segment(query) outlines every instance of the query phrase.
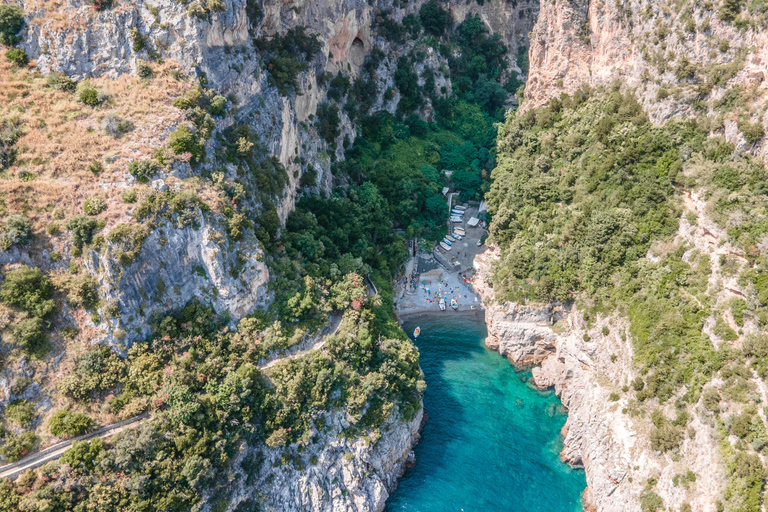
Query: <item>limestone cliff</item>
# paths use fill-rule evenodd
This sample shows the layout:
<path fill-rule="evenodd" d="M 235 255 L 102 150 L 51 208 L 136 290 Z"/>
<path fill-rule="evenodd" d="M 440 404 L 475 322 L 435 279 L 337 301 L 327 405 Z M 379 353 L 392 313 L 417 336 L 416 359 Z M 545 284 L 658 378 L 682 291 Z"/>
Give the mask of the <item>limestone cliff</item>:
<path fill-rule="evenodd" d="M 762 13 L 752 7 L 741 9 L 742 2 L 737 2 L 740 12 L 729 14 L 719 2 L 674 3 L 639 0 L 604 1 L 600 0 L 542 0 L 538 18 L 530 37 L 530 72 L 526 87 L 526 108 L 545 104 L 562 92 L 571 93 L 583 85 L 607 85 L 617 81 L 634 89 L 645 109 L 655 122 L 663 122 L 674 116 L 691 116 L 704 112 L 713 120 L 712 132 L 726 135 L 728 140 L 743 148 L 751 147 L 736 126 L 737 117 L 768 125 L 764 110 L 760 108 L 766 97 L 765 79 L 768 75 L 768 38 Z M 723 106 L 723 98 L 734 93 L 743 95 L 740 112 L 733 113 Z M 765 141 L 759 141 L 756 149 L 765 156 Z"/>
<path fill-rule="evenodd" d="M 717 433 L 704 414 L 697 414 L 678 455 L 661 455 L 653 450 L 647 436 L 653 425 L 647 417 L 638 416 L 628 409 L 631 399 L 611 395 L 630 385 L 636 373 L 626 321 L 618 318 L 605 318 L 590 326 L 585 323 L 579 311 L 565 310 L 553 317 L 553 308 L 508 304 L 489 308 L 486 313 L 489 330 L 488 346 L 498 350 L 514 364 L 523 366 L 538 364 L 533 369 L 533 380 L 540 389 L 554 389 L 569 413 L 563 432 L 564 442 L 561 459 L 574 467 L 585 468 L 588 487 L 583 496 L 585 507 L 600 511 L 640 511 L 642 497 L 650 478 L 661 482 L 656 491 L 673 510 L 687 502 L 696 510 L 713 510 L 725 487 L 725 464 L 719 452 Z M 674 476 L 690 470 L 696 473 L 696 482 L 685 487 L 671 485 Z"/>

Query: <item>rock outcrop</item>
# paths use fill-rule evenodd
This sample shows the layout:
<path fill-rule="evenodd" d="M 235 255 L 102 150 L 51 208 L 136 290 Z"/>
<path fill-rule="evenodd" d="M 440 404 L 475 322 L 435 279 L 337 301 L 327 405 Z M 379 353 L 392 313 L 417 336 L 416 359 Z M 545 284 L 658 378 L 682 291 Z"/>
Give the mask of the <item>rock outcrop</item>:
<path fill-rule="evenodd" d="M 341 433 L 349 424 L 343 412 L 325 414 L 326 425 L 321 432 L 315 432 L 310 442 L 272 450 L 263 445 L 260 451 L 240 454 L 240 464 L 251 457 L 260 460 L 261 468 L 250 480 L 246 477 L 239 482 L 239 488 L 227 510 L 235 510 L 241 502 L 255 499 L 261 503 L 259 510 L 288 512 L 309 510 L 317 512 L 381 512 L 390 494 L 408 465 L 414 461 L 413 447 L 418 443 L 423 419 L 423 408 L 410 421 L 404 422 L 395 411 L 376 433 L 366 437 L 348 438 Z M 254 489 L 260 494 L 254 498 Z"/>
<path fill-rule="evenodd" d="M 609 85 L 615 82 L 632 88 L 654 122 L 664 122 L 675 116 L 698 116 L 703 108 L 709 117 L 722 119 L 713 125 L 713 130 L 738 146 L 749 147 L 742 134 L 734 126 L 729 130 L 729 119 L 724 120 L 717 104 L 730 90 L 741 87 L 752 96 L 750 104 L 763 104 L 767 92 L 765 80 L 768 75 L 768 32 L 760 27 L 761 21 L 756 21 L 757 27 L 744 30 L 731 20 L 724 20 L 716 3 L 709 2 L 688 4 L 682 10 L 663 3 L 644 0 L 600 1 L 578 0 L 542 0 L 536 23 L 530 35 L 529 77 L 526 83 L 524 109 L 544 105 L 563 92 L 571 94 L 585 84 L 592 86 Z M 757 112 L 749 115 L 751 121 L 768 126 L 768 120 L 764 114 Z M 762 140 L 756 148 L 765 158 L 766 146 Z"/>
<path fill-rule="evenodd" d="M 704 416 L 695 418 L 677 456 L 659 454 L 652 449 L 649 436 L 652 425 L 647 416 L 635 413 L 632 398 L 625 397 L 636 372 L 627 321 L 613 317 L 601 319 L 592 326 L 586 325 L 579 312 L 548 306 L 522 306 L 508 303 L 502 306 L 492 306 L 487 309 L 488 347 L 498 350 L 514 364 L 524 366 L 537 365 L 532 370 L 534 382 L 541 389 L 554 389 L 569 413 L 562 432 L 564 441 L 561 459 L 574 467 L 584 468 L 588 486 L 583 498 L 587 508 L 603 512 L 640 511 L 642 497 L 650 478 L 661 482 L 655 491 L 674 511 L 684 503 L 690 503 L 694 510 L 714 510 L 716 501 L 725 489 L 725 466 L 719 452 L 717 432 Z M 696 473 L 697 479 L 688 489 L 672 485 L 673 476 L 690 470 Z"/>

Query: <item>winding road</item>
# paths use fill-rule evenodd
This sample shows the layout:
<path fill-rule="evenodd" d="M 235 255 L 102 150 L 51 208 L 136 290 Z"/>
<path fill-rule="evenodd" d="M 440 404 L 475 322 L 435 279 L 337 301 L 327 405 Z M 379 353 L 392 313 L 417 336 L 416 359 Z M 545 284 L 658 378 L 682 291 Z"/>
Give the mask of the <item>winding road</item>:
<path fill-rule="evenodd" d="M 18 477 L 22 472 L 39 467 L 50 461 L 60 458 L 63 453 L 70 448 L 73 442 L 96 438 L 106 438 L 117 434 L 128 428 L 135 426 L 150 418 L 149 413 L 144 414 L 103 427 L 90 433 L 55 444 L 12 463 L 0 467 L 0 479 L 7 478 L 12 480 Z M 310 347 L 285 357 L 279 357 L 259 366 L 260 369 L 265 370 L 286 359 L 295 359 L 303 356 L 313 350 L 319 350 L 324 346 L 327 336 L 337 333 L 342 322 L 343 316 L 340 312 L 332 314 L 332 320 L 328 327 L 328 332 Z"/>

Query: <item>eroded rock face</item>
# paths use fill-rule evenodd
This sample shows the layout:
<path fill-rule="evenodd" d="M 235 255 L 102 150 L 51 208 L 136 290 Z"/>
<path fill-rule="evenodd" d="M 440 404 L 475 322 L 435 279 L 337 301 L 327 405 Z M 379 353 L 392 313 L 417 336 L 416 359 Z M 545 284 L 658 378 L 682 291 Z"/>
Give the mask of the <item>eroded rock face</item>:
<path fill-rule="evenodd" d="M 592 86 L 609 85 L 615 82 L 633 89 L 644 108 L 654 122 L 662 123 L 675 116 L 696 116 L 695 102 L 703 97 L 711 116 L 718 113 L 714 103 L 733 87 L 755 88 L 756 103 L 763 102 L 767 92 L 764 81 L 768 75 L 768 33 L 764 30 L 739 30 L 734 24 L 722 20 L 717 14 L 718 6 L 695 3 L 678 12 L 661 3 L 646 0 L 602 1 L 576 0 L 542 0 L 537 21 L 530 35 L 529 78 L 526 83 L 523 110 L 544 105 L 563 92 L 571 94 L 585 84 Z M 740 133 L 727 127 L 716 129 L 739 147 L 747 143 Z M 727 79 L 713 84 L 707 75 L 720 65 L 721 73 L 728 65 Z M 768 126 L 765 114 L 757 113 L 750 120 Z M 761 140 L 754 149 L 766 158 L 766 144 Z M 709 81 L 711 88 L 709 95 L 701 96 L 701 86 Z M 717 46 L 720 41 L 727 41 L 727 47 Z M 687 70 L 698 69 L 692 76 Z"/>
<path fill-rule="evenodd" d="M 316 435 L 315 440 L 305 444 L 303 452 L 296 454 L 304 467 L 300 469 L 295 462 L 282 463 L 281 459 L 286 450 L 261 447 L 261 453 L 243 453 L 240 458 L 263 457 L 261 469 L 250 486 L 243 480 L 228 509 L 233 511 L 242 501 L 254 498 L 254 489 L 258 490 L 261 501 L 261 511 L 362 512 L 382 512 L 386 501 L 406 467 L 414 461 L 413 448 L 418 441 L 423 418 L 423 408 L 412 420 L 405 422 L 394 412 L 381 428 L 379 439 L 362 438 L 348 439 L 338 433 L 350 425 L 342 412 L 326 414 L 327 424 L 324 430 Z M 298 447 L 287 447 L 292 452 Z"/>
<path fill-rule="evenodd" d="M 649 477 L 657 478 L 660 483 L 654 490 L 672 510 L 687 502 L 696 510 L 714 510 L 716 501 L 724 491 L 725 465 L 719 453 L 716 431 L 703 417 L 696 417 L 690 426 L 694 433 L 683 441 L 678 458 L 661 454 L 652 449 L 648 436 L 652 425 L 647 415 L 632 415 L 626 410 L 632 397 L 626 391 L 635 375 L 631 345 L 626 320 L 615 318 L 600 319 L 594 326 L 586 326 L 578 312 L 549 306 L 537 307 L 507 304 L 487 308 L 488 346 L 497 349 L 515 365 L 538 364 L 532 370 L 534 382 L 541 389 L 554 389 L 569 413 L 562 432 L 564 440 L 561 458 L 568 464 L 585 470 L 588 487 L 583 497 L 586 506 L 592 510 L 608 512 L 641 511 L 640 498 Z M 689 490 L 671 484 L 672 476 L 689 471 L 695 472 L 698 478 Z"/>
<path fill-rule="evenodd" d="M 264 306 L 269 298 L 266 285 L 269 279 L 269 272 L 263 261 L 263 254 L 257 241 L 249 239 L 234 243 L 221 236 L 221 229 L 211 225 L 200 215 L 200 226 L 179 228 L 168 222 L 153 231 L 145 242 L 138 262 L 123 266 L 111 249 L 100 255 L 93 250 L 85 260 L 88 271 L 99 278 L 101 292 L 107 304 L 102 310 L 102 317 L 106 318 L 106 341 L 113 346 L 130 345 L 135 341 L 145 339 L 151 332 L 149 322 L 153 315 L 182 308 L 195 297 L 203 304 L 211 304 L 219 314 L 226 312 L 234 319 L 242 318 L 259 306 Z M 111 312 L 117 307 L 118 314 Z"/>

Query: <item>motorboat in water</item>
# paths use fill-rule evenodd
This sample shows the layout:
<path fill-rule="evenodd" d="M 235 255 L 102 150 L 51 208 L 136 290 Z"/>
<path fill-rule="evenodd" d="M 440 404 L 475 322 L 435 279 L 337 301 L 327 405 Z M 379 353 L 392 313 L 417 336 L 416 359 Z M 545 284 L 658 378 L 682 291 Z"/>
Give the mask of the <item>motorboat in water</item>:
<path fill-rule="evenodd" d="M 417 326 L 415 329 L 413 334 L 414 338 L 418 338 L 420 334 L 420 327 Z"/>

